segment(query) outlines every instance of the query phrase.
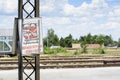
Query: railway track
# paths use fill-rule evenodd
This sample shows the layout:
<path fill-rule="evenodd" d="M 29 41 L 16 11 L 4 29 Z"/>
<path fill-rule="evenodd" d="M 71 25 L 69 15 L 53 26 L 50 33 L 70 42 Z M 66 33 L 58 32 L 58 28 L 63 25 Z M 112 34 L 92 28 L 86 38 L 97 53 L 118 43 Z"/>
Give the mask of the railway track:
<path fill-rule="evenodd" d="M 78 68 L 93 67 L 101 67 L 116 66 L 120 66 L 120 56 L 118 55 L 111 56 L 101 55 L 87 55 L 83 56 L 40 56 L 40 62 L 39 60 L 40 67 L 41 69 L 52 68 Z M 18 69 L 18 59 L 16 58 L 0 58 L 0 70 L 7 70 L 14 69 Z M 26 64 L 28 63 L 24 60 L 23 61 L 23 67 Z M 26 68 L 31 69 L 31 67 L 29 66 Z M 30 58 L 33 63 L 34 63 L 30 57 L 29 60 Z"/>

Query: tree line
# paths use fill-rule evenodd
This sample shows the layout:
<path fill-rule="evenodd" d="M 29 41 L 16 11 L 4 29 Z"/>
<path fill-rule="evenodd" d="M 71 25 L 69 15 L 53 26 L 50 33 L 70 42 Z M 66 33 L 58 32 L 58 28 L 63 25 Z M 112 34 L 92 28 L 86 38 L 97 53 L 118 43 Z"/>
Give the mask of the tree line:
<path fill-rule="evenodd" d="M 55 33 L 53 29 L 48 29 L 47 33 L 47 37 L 45 37 L 43 41 L 44 41 L 44 46 L 50 47 L 51 46 L 55 46 L 68 47 L 72 47 L 72 43 L 76 43 L 87 44 L 98 44 L 106 46 L 116 46 L 120 47 L 120 39 L 117 41 L 115 41 L 113 40 L 111 35 L 102 35 L 104 34 L 96 35 L 91 35 L 91 33 L 88 34 L 83 36 L 80 36 L 79 39 L 73 39 L 73 37 L 70 33 L 67 37 L 63 38 L 64 37 L 59 38 Z"/>

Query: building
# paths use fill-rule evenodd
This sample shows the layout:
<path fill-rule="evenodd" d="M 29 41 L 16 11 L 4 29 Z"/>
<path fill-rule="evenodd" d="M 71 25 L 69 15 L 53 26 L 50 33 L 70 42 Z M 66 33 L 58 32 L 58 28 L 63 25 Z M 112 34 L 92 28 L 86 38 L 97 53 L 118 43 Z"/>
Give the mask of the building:
<path fill-rule="evenodd" d="M 101 45 L 99 44 L 86 44 L 88 50 L 89 49 L 97 49 L 101 47 Z M 78 42 L 78 45 L 77 43 L 73 43 L 72 46 L 72 48 L 77 49 L 77 48 L 81 48 L 81 46 Z"/>
<path fill-rule="evenodd" d="M 98 49 L 102 46 L 99 44 L 86 44 L 87 48 L 90 49 Z"/>
<path fill-rule="evenodd" d="M 81 48 L 81 45 L 77 43 L 73 43 L 72 46 L 72 48 L 77 48 L 75 49 L 80 48 Z"/>
<path fill-rule="evenodd" d="M 13 37 L 13 29 L 0 29 L 0 54 L 4 53 L 8 53 L 12 52 L 12 46 L 10 45 L 12 41 Z"/>

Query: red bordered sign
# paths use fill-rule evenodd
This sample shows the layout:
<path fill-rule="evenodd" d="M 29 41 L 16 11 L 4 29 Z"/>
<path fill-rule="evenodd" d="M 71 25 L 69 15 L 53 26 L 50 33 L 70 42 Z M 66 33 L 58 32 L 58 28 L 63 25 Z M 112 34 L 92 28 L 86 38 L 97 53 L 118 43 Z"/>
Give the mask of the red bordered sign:
<path fill-rule="evenodd" d="M 39 54 L 43 51 L 43 45 L 42 34 L 41 19 L 39 18 L 34 18 L 30 19 L 25 19 L 21 20 L 20 18 L 19 23 L 19 30 L 20 42 L 20 46 L 22 54 L 24 55 Z"/>

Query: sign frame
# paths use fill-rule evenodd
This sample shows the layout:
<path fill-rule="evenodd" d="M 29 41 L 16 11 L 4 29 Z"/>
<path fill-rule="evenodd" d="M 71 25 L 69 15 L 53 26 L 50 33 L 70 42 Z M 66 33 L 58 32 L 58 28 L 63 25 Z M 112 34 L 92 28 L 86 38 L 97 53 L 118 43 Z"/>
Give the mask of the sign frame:
<path fill-rule="evenodd" d="M 18 21 L 19 33 L 20 43 L 19 41 L 20 47 L 20 48 L 22 56 L 27 55 L 32 55 L 39 54 L 43 52 L 43 39 L 42 41 L 43 37 L 42 34 L 41 18 L 29 18 L 25 19 L 19 19 Z"/>

